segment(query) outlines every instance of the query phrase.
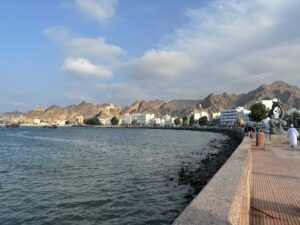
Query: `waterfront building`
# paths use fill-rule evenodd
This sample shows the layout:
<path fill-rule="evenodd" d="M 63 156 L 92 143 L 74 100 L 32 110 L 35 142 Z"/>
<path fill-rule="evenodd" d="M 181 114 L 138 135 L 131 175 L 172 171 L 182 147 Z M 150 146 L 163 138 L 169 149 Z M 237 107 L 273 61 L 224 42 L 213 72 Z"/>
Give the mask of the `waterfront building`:
<path fill-rule="evenodd" d="M 167 114 L 168 115 L 164 115 L 161 117 L 165 120 L 171 120 L 173 118 L 171 116 Z"/>
<path fill-rule="evenodd" d="M 209 118 L 209 115 L 206 111 L 200 110 L 195 109 L 194 111 L 189 114 L 188 119 L 188 125 L 190 120 L 190 119 L 193 115 L 195 121 L 200 119 L 201 118 L 205 116 L 208 118 Z"/>
<path fill-rule="evenodd" d="M 76 116 L 75 120 L 75 124 L 78 125 L 82 125 L 84 122 L 84 117 L 82 116 Z"/>
<path fill-rule="evenodd" d="M 164 126 L 165 124 L 165 120 L 161 118 L 155 118 L 151 119 L 150 123 L 154 126 Z"/>
<path fill-rule="evenodd" d="M 172 126 L 176 123 L 174 123 L 175 118 L 174 118 L 169 115 L 165 115 L 161 118 L 164 120 L 164 126 Z"/>
<path fill-rule="evenodd" d="M 154 117 L 154 114 L 147 114 L 149 113 L 143 114 L 139 113 L 135 113 L 131 115 L 131 121 L 135 121 L 133 120 L 137 121 L 137 124 L 142 125 L 149 125 L 151 121 Z"/>
<path fill-rule="evenodd" d="M 101 124 L 101 125 L 106 126 L 111 126 L 112 124 L 111 123 L 111 119 L 105 118 L 98 118 Z"/>
<path fill-rule="evenodd" d="M 41 120 L 39 119 L 34 119 L 33 122 L 34 125 L 38 125 L 41 124 Z"/>
<path fill-rule="evenodd" d="M 61 120 L 63 121 L 56 121 L 56 123 L 55 124 L 59 126 L 62 126 L 66 125 L 66 120 Z"/>
<path fill-rule="evenodd" d="M 130 125 L 132 122 L 131 115 L 128 113 L 124 115 L 122 120 L 122 124 L 126 125 Z"/>
<path fill-rule="evenodd" d="M 207 112 L 203 111 L 199 111 L 193 114 L 194 115 L 194 119 L 196 120 L 200 120 L 199 119 L 206 116 L 208 119 L 209 116 Z"/>
<path fill-rule="evenodd" d="M 243 107 L 236 107 L 238 108 L 231 109 L 227 109 L 221 112 L 220 119 L 220 125 L 225 126 L 234 126 L 237 120 L 238 119 L 239 119 L 243 120 L 246 124 L 250 124 L 250 119 L 249 117 L 250 111 L 248 110 Z"/>

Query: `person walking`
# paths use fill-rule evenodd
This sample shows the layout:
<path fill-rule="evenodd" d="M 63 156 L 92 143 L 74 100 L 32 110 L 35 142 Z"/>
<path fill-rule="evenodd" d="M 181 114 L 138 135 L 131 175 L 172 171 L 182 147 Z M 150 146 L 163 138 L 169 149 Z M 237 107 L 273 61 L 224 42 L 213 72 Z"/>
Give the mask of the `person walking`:
<path fill-rule="evenodd" d="M 289 142 L 292 148 L 294 148 L 294 146 L 297 146 L 297 142 L 298 134 L 297 130 L 294 128 L 293 124 L 291 124 L 287 134 L 289 139 Z"/>

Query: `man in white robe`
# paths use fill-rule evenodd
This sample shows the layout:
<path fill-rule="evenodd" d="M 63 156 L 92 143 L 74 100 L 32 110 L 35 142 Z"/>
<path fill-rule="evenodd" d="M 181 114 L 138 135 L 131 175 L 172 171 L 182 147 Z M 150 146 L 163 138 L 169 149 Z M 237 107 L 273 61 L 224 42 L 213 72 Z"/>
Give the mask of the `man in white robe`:
<path fill-rule="evenodd" d="M 298 134 L 297 130 L 293 127 L 293 124 L 291 124 L 289 129 L 288 130 L 287 134 L 289 138 L 289 141 L 292 148 L 295 146 L 297 146 L 297 140 Z"/>

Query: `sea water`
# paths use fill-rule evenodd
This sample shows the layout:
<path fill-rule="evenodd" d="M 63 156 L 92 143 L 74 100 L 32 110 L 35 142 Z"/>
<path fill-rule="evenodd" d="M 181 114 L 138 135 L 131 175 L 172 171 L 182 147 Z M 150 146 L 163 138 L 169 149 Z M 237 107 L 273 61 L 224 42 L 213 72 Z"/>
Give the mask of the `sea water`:
<path fill-rule="evenodd" d="M 110 129 L 88 128 L 60 128 L 56 129 L 38 128 L 22 128 L 16 129 L 0 128 L 0 224 L 73 224 L 128 225 L 154 225 L 171 224 L 189 202 L 183 197 L 193 190 L 189 185 L 181 185 L 178 181 L 178 173 L 182 166 L 192 166 L 196 168 L 198 163 L 212 150 L 206 147 L 215 139 L 223 140 L 229 138 L 225 135 L 216 133 L 174 130 L 131 129 L 119 128 Z"/>

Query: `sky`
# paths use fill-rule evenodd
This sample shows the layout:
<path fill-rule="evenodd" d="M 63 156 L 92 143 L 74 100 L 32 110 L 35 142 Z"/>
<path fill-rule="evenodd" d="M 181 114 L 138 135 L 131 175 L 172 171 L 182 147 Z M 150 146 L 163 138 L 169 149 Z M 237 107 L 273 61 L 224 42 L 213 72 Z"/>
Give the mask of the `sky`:
<path fill-rule="evenodd" d="M 54 104 L 64 106 L 84 101 L 96 103 L 111 102 L 125 106 L 135 100 L 201 99 L 211 93 L 245 93 L 264 83 L 270 83 L 276 80 L 283 80 L 293 85 L 300 86 L 300 31 L 299 27 L 300 15 L 300 0 L 163 0 L 159 1 L 139 0 L 31 0 L 24 1 L 14 0 L 2 0 L 0 10 L 0 112 L 17 111 L 25 111 L 39 107 L 46 107 Z"/>

